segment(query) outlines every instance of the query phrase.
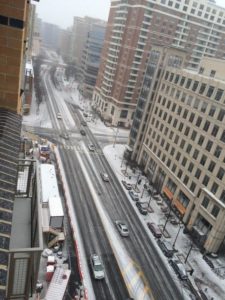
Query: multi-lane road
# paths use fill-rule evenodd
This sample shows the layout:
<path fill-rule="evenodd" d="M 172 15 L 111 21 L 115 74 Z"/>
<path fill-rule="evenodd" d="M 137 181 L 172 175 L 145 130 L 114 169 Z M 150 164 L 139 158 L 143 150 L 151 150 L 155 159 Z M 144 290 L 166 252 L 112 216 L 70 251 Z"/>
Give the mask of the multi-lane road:
<path fill-rule="evenodd" d="M 67 104 L 75 125 L 67 130 L 64 121 L 67 117 L 62 110 L 63 120 L 57 120 L 56 115 L 60 108 L 55 97 L 54 88 L 49 80 L 48 75 L 44 75 L 46 94 L 46 99 L 51 120 L 54 129 L 34 128 L 36 132 L 53 140 L 55 144 L 59 144 L 59 150 L 63 165 L 67 183 L 73 200 L 74 213 L 77 219 L 84 246 L 85 255 L 88 264 L 91 253 L 98 253 L 102 258 L 105 270 L 105 280 L 97 281 L 90 275 L 96 299 L 105 299 L 126 300 L 130 295 L 135 299 L 179 300 L 184 299 L 182 288 L 178 287 L 158 253 L 154 243 L 146 232 L 132 205 L 130 205 L 126 195 L 121 185 L 104 156 L 101 147 L 108 141 L 113 141 L 115 136 L 107 137 L 101 134 L 94 135 L 88 127 L 84 127 L 87 136 L 82 136 L 79 131 L 83 117 L 81 112 L 76 105 Z M 124 220 L 128 225 L 130 233 L 128 238 L 121 238 L 113 225 L 114 220 Z M 111 227 L 107 227 L 101 216 L 94 199 L 93 190 L 95 191 L 99 202 L 104 212 Z M 122 247 L 128 258 L 128 264 L 121 263 L 121 257 L 118 257 L 117 249 Z M 110 182 L 104 182 L 100 176 L 100 171 L 105 171 L 109 176 Z M 58 135 L 63 131 L 67 131 L 70 136 L 70 140 L 65 140 Z M 92 153 L 87 149 L 90 143 L 94 144 L 97 151 Z M 83 151 L 77 151 L 77 146 Z M 117 243 L 114 243 L 114 239 L 115 235 Z M 120 141 L 125 141 L 124 138 Z"/>

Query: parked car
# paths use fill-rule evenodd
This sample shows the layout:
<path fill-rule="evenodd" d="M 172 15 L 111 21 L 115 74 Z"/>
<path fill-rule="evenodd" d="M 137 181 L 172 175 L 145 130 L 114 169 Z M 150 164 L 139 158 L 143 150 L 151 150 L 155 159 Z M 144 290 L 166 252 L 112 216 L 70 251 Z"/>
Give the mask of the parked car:
<path fill-rule="evenodd" d="M 89 150 L 93 152 L 95 151 L 95 146 L 93 144 L 89 144 L 88 147 Z"/>
<path fill-rule="evenodd" d="M 100 173 L 100 174 L 103 180 L 104 181 L 109 182 L 109 177 L 107 173 L 103 172 Z"/>
<path fill-rule="evenodd" d="M 125 237 L 129 236 L 129 231 L 127 225 L 122 221 L 117 220 L 116 222 L 115 220 L 115 224 L 121 236 Z"/>
<path fill-rule="evenodd" d="M 86 133 L 82 128 L 80 131 L 81 135 L 85 136 L 86 134 Z"/>
<path fill-rule="evenodd" d="M 93 275 L 95 279 L 103 279 L 105 277 L 103 264 L 102 263 L 100 256 L 96 254 L 92 254 L 90 258 L 90 262 Z"/>
<path fill-rule="evenodd" d="M 84 112 L 83 111 L 83 116 L 86 117 L 88 117 L 88 113 Z"/>
<path fill-rule="evenodd" d="M 155 237 L 157 238 L 161 238 L 162 234 L 162 233 L 159 227 L 153 222 L 148 222 L 147 225 L 150 230 Z"/>
<path fill-rule="evenodd" d="M 165 256 L 170 258 L 173 257 L 174 251 L 173 247 L 172 246 L 168 241 L 159 239 L 160 240 L 157 240 L 158 245 L 164 254 Z"/>
<path fill-rule="evenodd" d="M 148 214 L 148 212 L 147 208 L 143 206 L 143 204 L 139 201 L 135 203 L 137 204 L 136 205 L 138 209 L 141 214 L 146 215 Z"/>
<path fill-rule="evenodd" d="M 133 201 L 139 201 L 139 197 L 138 194 L 131 190 L 128 191 L 130 192 L 128 192 L 130 196 Z"/>
<path fill-rule="evenodd" d="M 188 276 L 186 271 L 185 268 L 184 264 L 179 260 L 177 259 L 170 259 L 169 262 L 180 279 L 185 281 L 186 280 L 188 279 Z"/>
<path fill-rule="evenodd" d="M 131 190 L 132 189 L 132 185 L 131 184 L 126 182 L 127 181 L 122 180 L 122 183 L 127 190 Z"/>

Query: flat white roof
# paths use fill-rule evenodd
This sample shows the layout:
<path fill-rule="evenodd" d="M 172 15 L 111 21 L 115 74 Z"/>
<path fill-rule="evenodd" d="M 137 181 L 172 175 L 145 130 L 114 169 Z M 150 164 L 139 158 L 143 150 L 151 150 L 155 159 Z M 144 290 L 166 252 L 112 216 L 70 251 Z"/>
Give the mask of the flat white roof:
<path fill-rule="evenodd" d="M 59 197 L 50 197 L 49 200 L 49 212 L 50 216 L 64 216 L 61 200 L 61 198 Z"/>
<path fill-rule="evenodd" d="M 59 197 L 59 193 L 56 175 L 55 169 L 54 165 L 48 164 L 41 164 L 39 167 L 40 172 L 41 190 L 41 201 L 44 203 L 48 202 L 49 198 L 52 197 Z"/>
<path fill-rule="evenodd" d="M 44 296 L 44 300 L 62 300 L 64 296 L 68 283 L 70 277 L 71 271 L 67 269 L 66 271 L 63 267 L 57 267 L 55 271 L 51 281 L 49 285 L 49 287 L 45 297 Z"/>

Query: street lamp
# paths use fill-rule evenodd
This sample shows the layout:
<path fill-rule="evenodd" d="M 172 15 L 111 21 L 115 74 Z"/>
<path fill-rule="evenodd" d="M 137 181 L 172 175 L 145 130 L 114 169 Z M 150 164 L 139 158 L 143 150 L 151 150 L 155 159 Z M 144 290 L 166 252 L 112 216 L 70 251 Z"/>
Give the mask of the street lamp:
<path fill-rule="evenodd" d="M 152 191 L 153 185 L 150 191 L 150 195 L 148 205 L 148 209 L 150 206 L 150 204 L 152 196 L 153 190 Z"/>
<path fill-rule="evenodd" d="M 179 234 L 181 229 L 182 227 L 183 229 L 182 222 L 179 223 L 179 228 L 177 234 L 173 243 L 173 247 L 175 250 L 175 245 Z"/>
<path fill-rule="evenodd" d="M 164 225 L 162 232 L 163 233 L 166 227 L 168 220 L 169 220 L 172 208 L 172 203 L 173 199 L 172 197 L 171 201 L 169 213 L 168 212 L 167 218 Z"/>
<path fill-rule="evenodd" d="M 118 130 L 118 123 L 117 126 L 115 137 L 113 144 L 113 148 L 115 148 L 116 141 L 118 133 L 119 128 Z"/>
<path fill-rule="evenodd" d="M 186 257 L 184 263 L 186 263 L 189 256 L 193 247 L 194 243 L 192 241 L 192 243 Z"/>

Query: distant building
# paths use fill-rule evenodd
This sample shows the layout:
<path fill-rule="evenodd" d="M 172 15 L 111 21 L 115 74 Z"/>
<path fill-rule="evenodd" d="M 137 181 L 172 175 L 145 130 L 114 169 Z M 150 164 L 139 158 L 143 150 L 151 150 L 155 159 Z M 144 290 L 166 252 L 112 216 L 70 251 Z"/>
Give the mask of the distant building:
<path fill-rule="evenodd" d="M 183 68 L 186 53 L 178 49 L 155 46 L 151 50 L 131 131 L 129 145 L 133 150 L 133 158 L 142 168 L 157 190 L 165 196 L 177 212 L 198 243 L 208 252 L 217 252 L 225 236 L 225 106 L 225 61 L 214 58 L 202 58 L 197 71 L 193 71 Z"/>
<path fill-rule="evenodd" d="M 84 97 L 91 99 L 93 94 L 93 92 L 95 85 L 100 63 L 101 52 L 103 45 L 105 33 L 105 26 L 107 25 L 102 22 L 102 24 L 92 24 L 89 32 L 88 33 L 87 40 L 84 47 L 83 52 L 81 70 L 82 74 L 81 78 L 81 82 L 79 88 Z"/>
<path fill-rule="evenodd" d="M 33 32 L 33 36 L 32 53 L 32 57 L 35 57 L 39 55 L 40 54 L 41 42 L 40 29 L 41 31 L 41 20 L 42 19 L 38 18 L 37 14 L 35 14 L 34 27 Z"/>
<path fill-rule="evenodd" d="M 87 39 L 89 31 L 90 32 L 92 24 L 97 23 L 101 23 L 104 21 L 86 16 L 84 18 L 78 17 L 74 17 L 74 21 L 72 31 L 72 44 L 71 48 L 72 56 L 72 62 L 76 65 L 79 77 L 81 76 L 82 68 L 81 70 L 83 52 Z"/>
<path fill-rule="evenodd" d="M 60 39 L 60 35 L 61 31 L 60 27 L 54 24 L 51 24 L 46 22 L 42 22 L 41 25 L 41 36 L 42 46 L 58 51 Z"/>
<path fill-rule="evenodd" d="M 62 57 L 65 63 L 66 62 L 71 62 L 72 60 L 71 46 L 72 34 L 71 28 L 69 28 L 65 30 L 61 29 L 60 35 L 59 46 L 59 52 Z"/>
<path fill-rule="evenodd" d="M 198 69 L 199 64 L 203 56 L 208 56 L 218 58 L 225 58 L 225 9 L 216 5 L 211 1 L 201 0 L 197 1 L 193 0 L 178 1 L 158 0 L 128 0 L 124 1 L 112 0 L 111 5 L 105 39 L 97 81 L 93 97 L 93 104 L 97 109 L 102 117 L 115 126 L 131 127 L 133 117 L 141 87 L 150 49 L 155 43 L 164 46 L 174 46 L 182 48 L 187 51 L 185 66 L 191 69 Z"/>

